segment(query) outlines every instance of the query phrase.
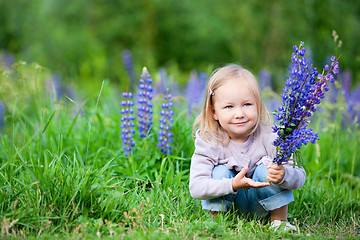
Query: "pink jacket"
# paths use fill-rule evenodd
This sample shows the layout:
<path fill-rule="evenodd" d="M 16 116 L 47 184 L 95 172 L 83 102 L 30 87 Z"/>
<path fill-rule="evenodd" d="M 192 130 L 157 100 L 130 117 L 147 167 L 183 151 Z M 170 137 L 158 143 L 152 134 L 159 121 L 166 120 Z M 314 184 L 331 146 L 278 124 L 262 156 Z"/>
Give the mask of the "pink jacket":
<path fill-rule="evenodd" d="M 275 147 L 272 142 L 276 139 L 276 134 L 272 133 L 271 128 L 263 125 L 259 125 L 258 129 L 253 133 L 245 143 L 238 143 L 231 140 L 225 146 L 213 139 L 209 143 L 204 140 L 201 135 L 200 130 L 196 131 L 195 150 L 191 160 L 190 175 L 190 181 L 189 186 L 191 196 L 197 199 L 206 200 L 229 194 L 234 193 L 232 185 L 231 179 L 216 180 L 211 178 L 211 172 L 215 165 L 223 164 L 229 169 L 233 169 L 238 172 L 242 170 L 243 167 L 248 166 L 249 170 L 245 177 L 251 177 L 257 165 L 263 162 L 265 163 L 263 157 L 269 157 L 273 159 L 275 155 Z M 304 169 L 299 167 L 293 167 L 293 161 L 291 160 L 284 164 L 285 170 L 285 174 L 283 180 L 277 185 L 282 188 L 294 190 L 303 186 L 306 176 Z"/>

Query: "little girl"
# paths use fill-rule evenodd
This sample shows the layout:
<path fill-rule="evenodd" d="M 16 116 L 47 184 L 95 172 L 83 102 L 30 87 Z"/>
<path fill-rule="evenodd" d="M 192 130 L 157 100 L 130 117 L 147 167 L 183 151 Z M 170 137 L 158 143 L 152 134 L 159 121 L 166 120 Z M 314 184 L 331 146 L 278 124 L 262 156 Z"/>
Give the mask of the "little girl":
<path fill-rule="evenodd" d="M 256 78 L 247 70 L 237 65 L 229 65 L 217 70 L 210 79 L 207 89 L 205 102 L 202 111 L 195 121 L 194 129 L 200 124 L 200 129 L 196 131 L 195 150 L 191 162 L 189 187 L 192 197 L 202 200 L 202 208 L 211 212 L 216 218 L 217 212 L 226 212 L 233 207 L 243 213 L 261 217 L 270 215 L 271 227 L 276 229 L 283 223 L 285 230 L 296 230 L 287 220 L 288 204 L 294 200 L 292 191 L 303 186 L 306 175 L 304 169 L 293 165 L 292 160 L 282 165 L 272 164 L 272 160 L 275 156 L 275 148 L 273 144 L 276 136 L 271 129 L 271 118 L 264 104 Z"/>

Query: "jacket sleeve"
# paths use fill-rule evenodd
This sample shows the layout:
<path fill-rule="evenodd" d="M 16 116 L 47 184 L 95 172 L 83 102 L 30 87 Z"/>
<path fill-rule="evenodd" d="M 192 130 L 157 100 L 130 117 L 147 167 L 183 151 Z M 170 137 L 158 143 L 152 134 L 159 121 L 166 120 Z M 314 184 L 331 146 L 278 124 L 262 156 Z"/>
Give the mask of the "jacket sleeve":
<path fill-rule="evenodd" d="M 195 150 L 191 160 L 190 174 L 190 178 L 189 187 L 191 196 L 197 199 L 203 200 L 210 199 L 236 192 L 234 192 L 232 186 L 232 180 L 224 178 L 220 180 L 215 179 L 211 178 L 211 174 L 213 169 L 218 163 L 218 151 L 219 145 L 216 143 L 209 143 L 202 139 L 199 130 L 196 134 L 195 146 Z"/>
<path fill-rule="evenodd" d="M 281 182 L 277 184 L 280 187 L 286 189 L 294 190 L 300 188 L 304 185 L 306 179 L 306 175 L 305 171 L 303 167 L 293 166 L 293 162 L 291 159 L 290 161 L 284 164 L 285 172 L 284 176 Z"/>

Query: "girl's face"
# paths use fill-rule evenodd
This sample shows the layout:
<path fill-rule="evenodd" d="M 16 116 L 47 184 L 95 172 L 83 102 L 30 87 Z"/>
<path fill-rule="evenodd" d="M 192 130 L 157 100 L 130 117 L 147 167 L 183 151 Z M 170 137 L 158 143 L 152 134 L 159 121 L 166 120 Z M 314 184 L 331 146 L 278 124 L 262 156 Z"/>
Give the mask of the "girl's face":
<path fill-rule="evenodd" d="M 242 143 L 247 140 L 251 131 L 256 124 L 258 116 L 256 102 L 255 98 L 249 89 L 249 85 L 246 81 L 239 79 L 231 79 L 214 91 L 213 102 L 213 118 L 218 121 L 221 126 L 225 129 L 233 141 Z"/>

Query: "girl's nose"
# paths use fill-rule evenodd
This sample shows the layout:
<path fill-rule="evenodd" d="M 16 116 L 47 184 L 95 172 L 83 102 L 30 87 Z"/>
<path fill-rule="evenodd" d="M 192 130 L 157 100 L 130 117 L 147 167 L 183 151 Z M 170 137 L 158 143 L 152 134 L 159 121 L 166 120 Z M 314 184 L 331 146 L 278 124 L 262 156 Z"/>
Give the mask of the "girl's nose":
<path fill-rule="evenodd" d="M 240 118 L 244 117 L 244 112 L 240 109 L 238 109 L 235 114 L 235 118 Z"/>

